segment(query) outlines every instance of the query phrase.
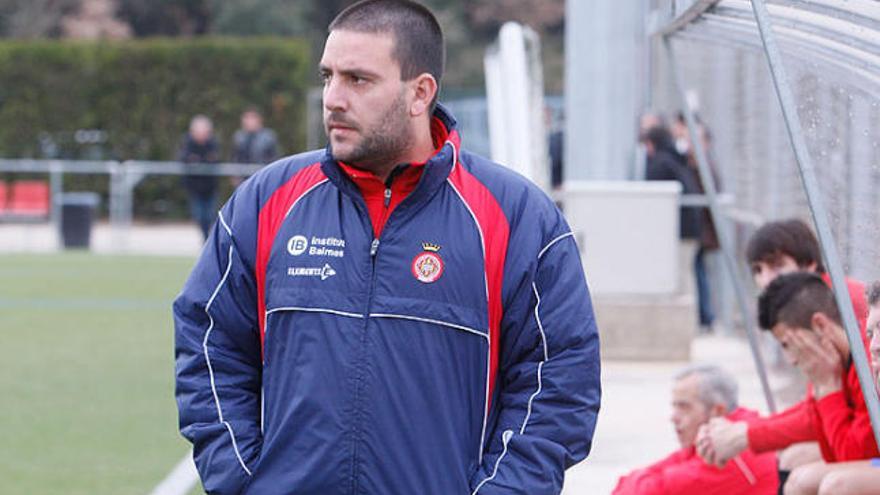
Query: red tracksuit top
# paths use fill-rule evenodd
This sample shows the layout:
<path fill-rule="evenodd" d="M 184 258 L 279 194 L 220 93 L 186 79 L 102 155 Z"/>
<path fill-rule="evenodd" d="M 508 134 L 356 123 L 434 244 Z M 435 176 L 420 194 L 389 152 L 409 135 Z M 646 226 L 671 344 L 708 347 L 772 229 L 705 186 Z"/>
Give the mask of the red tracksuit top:
<path fill-rule="evenodd" d="M 878 455 L 865 402 L 854 366 L 847 362 L 847 367 L 843 372 L 841 390 L 818 400 L 814 398 L 810 389 L 804 400 L 789 409 L 765 418 L 759 418 L 749 421 L 748 435 L 749 445 L 755 452 L 762 452 L 778 450 L 799 442 L 818 441 L 823 457 L 828 462 L 837 462 L 870 458 Z M 847 279 L 848 288 L 866 349 L 867 343 L 865 331 L 867 313 L 864 286 L 860 281 Z M 822 277 L 830 286 L 830 279 L 826 273 Z"/>
<path fill-rule="evenodd" d="M 645 468 L 636 470 L 620 478 L 612 495 L 775 495 L 778 491 L 778 477 L 775 452 L 760 454 L 747 450 L 729 462 L 721 469 L 707 464 L 696 454 L 694 446 L 677 451 L 666 458 Z M 731 420 L 740 421 L 757 418 L 757 413 L 743 408 L 739 408 L 726 417 Z"/>

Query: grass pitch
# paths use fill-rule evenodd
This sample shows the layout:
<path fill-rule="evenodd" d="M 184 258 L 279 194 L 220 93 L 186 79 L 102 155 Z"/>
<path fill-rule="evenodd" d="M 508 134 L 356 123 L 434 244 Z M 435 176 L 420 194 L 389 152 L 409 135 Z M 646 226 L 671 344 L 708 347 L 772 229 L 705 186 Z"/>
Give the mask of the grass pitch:
<path fill-rule="evenodd" d="M 189 446 L 178 434 L 174 399 L 173 330 L 170 305 L 193 265 L 193 259 L 122 256 L 101 256 L 77 253 L 52 255 L 0 255 L 0 440 L 1 493 L 44 494 L 147 494 L 188 451 Z"/>

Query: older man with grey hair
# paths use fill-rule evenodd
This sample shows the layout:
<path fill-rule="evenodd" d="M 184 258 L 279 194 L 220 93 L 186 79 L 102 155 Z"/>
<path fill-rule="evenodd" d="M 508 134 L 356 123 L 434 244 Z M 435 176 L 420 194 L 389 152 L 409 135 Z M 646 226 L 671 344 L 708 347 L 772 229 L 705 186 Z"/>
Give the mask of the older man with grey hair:
<path fill-rule="evenodd" d="M 775 453 L 758 454 L 746 450 L 721 469 L 705 463 L 696 453 L 695 442 L 699 428 L 714 417 L 726 417 L 732 420 L 747 421 L 758 416 L 755 412 L 738 406 L 738 387 L 734 378 L 718 366 L 697 364 L 686 367 L 676 374 L 672 390 L 672 412 L 671 419 L 681 448 L 661 461 L 644 468 L 638 469 L 620 478 L 613 495 L 659 495 L 663 494 L 696 495 L 777 494 L 778 482 Z"/>

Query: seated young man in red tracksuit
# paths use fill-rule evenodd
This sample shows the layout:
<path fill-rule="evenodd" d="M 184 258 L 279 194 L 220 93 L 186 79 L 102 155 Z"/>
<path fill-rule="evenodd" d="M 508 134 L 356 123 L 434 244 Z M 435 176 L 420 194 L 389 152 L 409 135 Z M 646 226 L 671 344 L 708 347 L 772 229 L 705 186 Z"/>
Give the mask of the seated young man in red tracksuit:
<path fill-rule="evenodd" d="M 791 495 L 880 495 L 880 458 L 832 463 L 817 462 L 798 467 L 791 474 L 786 484 L 786 494 Z M 869 307 L 867 322 L 867 334 L 872 367 L 872 373 L 875 384 L 880 391 L 880 282 L 875 282 L 866 290 L 866 296 Z"/>
<path fill-rule="evenodd" d="M 806 374 L 812 389 L 808 398 L 792 412 L 784 412 L 776 417 L 800 415 L 797 420 L 801 430 L 785 432 L 796 441 L 818 441 L 825 462 L 839 462 L 877 457 L 878 453 L 862 391 L 851 358 L 850 348 L 832 292 L 825 281 L 812 273 L 795 272 L 777 277 L 762 294 L 759 301 L 759 316 L 761 327 L 772 332 L 782 346 L 788 360 Z M 718 418 L 710 421 L 698 435 L 697 448 L 702 457 L 718 465 L 723 465 L 736 454 L 747 448 L 757 451 L 765 451 L 754 443 L 752 431 L 757 423 L 734 422 Z"/>
<path fill-rule="evenodd" d="M 830 278 L 823 265 L 820 247 L 815 235 L 808 225 L 799 219 L 788 219 L 766 223 L 753 234 L 748 243 L 746 255 L 757 287 L 763 291 L 776 277 L 782 274 L 797 272 L 813 273 L 821 277 L 826 284 L 831 285 Z M 810 391 L 803 400 L 782 412 L 750 422 L 747 433 L 749 446 L 759 452 L 779 450 L 780 483 L 785 484 L 788 473 L 798 466 L 829 458 L 825 456 L 818 442 L 814 440 L 815 434 L 810 419 Z M 864 335 L 867 309 L 864 283 L 847 277 L 846 282 L 852 305 L 861 329 Z"/>

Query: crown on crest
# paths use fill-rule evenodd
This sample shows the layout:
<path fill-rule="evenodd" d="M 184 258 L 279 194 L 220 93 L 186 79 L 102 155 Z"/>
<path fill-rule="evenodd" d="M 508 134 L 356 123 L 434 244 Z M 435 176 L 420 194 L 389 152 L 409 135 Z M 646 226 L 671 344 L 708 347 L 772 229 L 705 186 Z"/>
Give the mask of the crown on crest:
<path fill-rule="evenodd" d="M 438 252 L 441 248 L 442 247 L 436 244 L 426 242 L 422 242 L 422 246 L 425 251 L 436 252 Z"/>

